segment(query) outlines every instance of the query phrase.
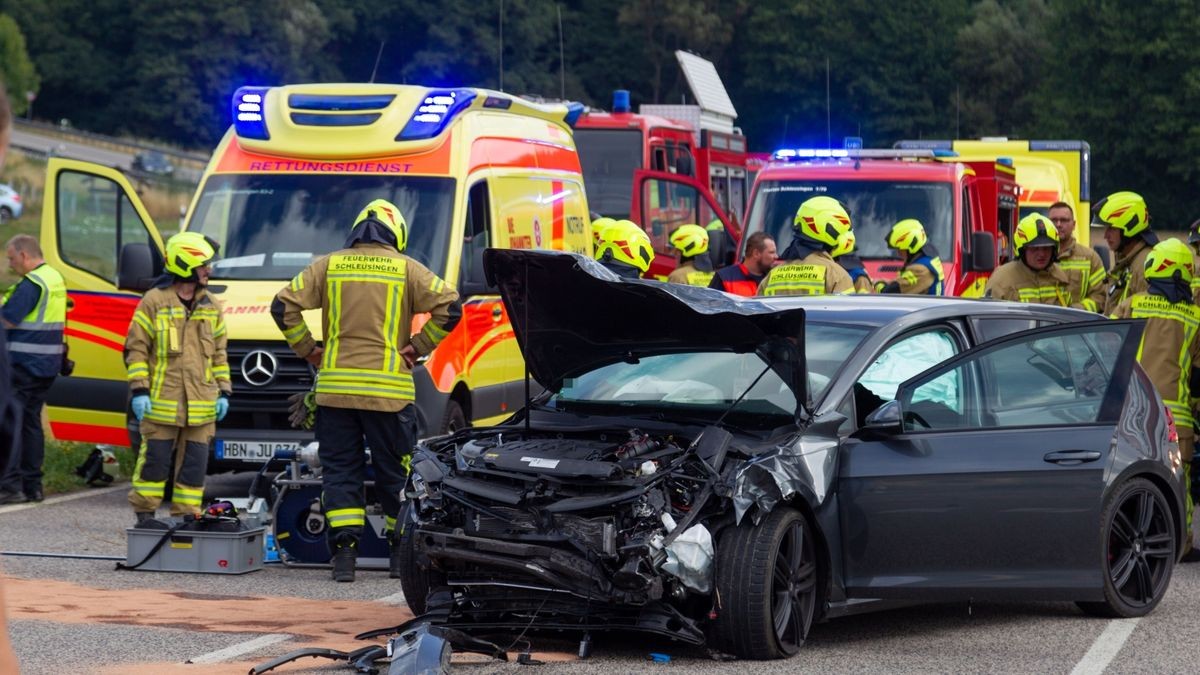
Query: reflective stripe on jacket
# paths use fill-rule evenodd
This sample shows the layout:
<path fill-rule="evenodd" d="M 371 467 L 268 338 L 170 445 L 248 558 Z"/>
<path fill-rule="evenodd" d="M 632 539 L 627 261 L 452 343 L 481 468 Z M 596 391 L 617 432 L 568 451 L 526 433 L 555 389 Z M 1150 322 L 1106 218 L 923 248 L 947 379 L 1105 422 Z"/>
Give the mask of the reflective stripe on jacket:
<path fill-rule="evenodd" d="M 849 274 L 826 251 L 815 251 L 799 261 L 791 261 L 773 268 L 759 285 L 758 296 L 842 294 L 854 293 L 854 284 Z"/>
<path fill-rule="evenodd" d="M 674 283 L 684 284 L 701 287 L 709 287 L 715 272 L 697 270 L 693 262 L 689 261 L 680 265 L 668 275 L 668 282 Z"/>
<path fill-rule="evenodd" d="M 324 351 L 316 386 L 316 403 L 323 406 L 397 412 L 413 401 L 416 394 L 411 372 L 399 352 L 410 343 L 420 356 L 430 353 L 457 324 L 462 313 L 457 292 L 422 264 L 386 245 L 357 244 L 314 261 L 276 295 L 271 311 L 290 347 L 303 358 L 317 346 L 300 312 L 321 307 Z M 410 335 L 414 314 L 429 312 L 432 316 L 418 333 Z"/>
<path fill-rule="evenodd" d="M 1190 437 L 1194 421 L 1190 403 L 1190 377 L 1200 351 L 1197 335 L 1200 324 L 1200 308 L 1188 301 L 1172 303 L 1164 297 L 1147 293 L 1139 293 L 1128 298 L 1115 309 L 1113 318 L 1146 319 L 1146 325 L 1139 347 L 1137 358 L 1173 415 L 1182 437 L 1185 427 Z"/>
<path fill-rule="evenodd" d="M 67 292 L 64 280 L 59 272 L 44 262 L 23 277 L 39 288 L 39 298 L 37 303 L 8 333 L 9 347 L 14 363 L 18 364 L 37 377 L 52 377 L 58 374 L 62 366 L 63 334 L 66 320 Z"/>
<path fill-rule="evenodd" d="M 232 389 L 227 354 L 227 333 L 220 305 L 202 288 L 197 288 L 190 312 L 179 298 L 173 285 L 150 289 L 138 304 L 125 341 L 125 361 L 131 390 L 148 390 L 152 405 L 144 418 L 159 424 L 180 427 L 208 424 L 216 421 L 216 401 L 221 394 L 230 395 Z"/>
<path fill-rule="evenodd" d="M 927 255 L 922 255 L 907 263 L 904 269 L 897 279 L 902 294 L 917 294 L 942 295 L 944 288 L 944 270 L 940 258 Z"/>
<path fill-rule="evenodd" d="M 1093 312 L 1101 311 L 1105 302 L 1105 294 L 1104 281 L 1106 273 L 1099 255 L 1092 249 L 1081 245 L 1073 239 L 1061 246 L 1057 263 L 1068 278 L 1068 305 L 1078 306 Z"/>
<path fill-rule="evenodd" d="M 1035 271 L 1020 260 L 1013 260 L 996 269 L 988 280 L 983 297 L 1027 303 L 1068 306 L 1068 277 L 1056 263 L 1041 271 Z"/>
<path fill-rule="evenodd" d="M 1144 268 L 1145 260 L 1152 247 L 1143 241 L 1138 241 L 1126 255 L 1117 259 L 1104 281 L 1105 305 L 1104 314 L 1111 315 L 1124 300 L 1138 293 L 1145 293 L 1148 289 Z"/>

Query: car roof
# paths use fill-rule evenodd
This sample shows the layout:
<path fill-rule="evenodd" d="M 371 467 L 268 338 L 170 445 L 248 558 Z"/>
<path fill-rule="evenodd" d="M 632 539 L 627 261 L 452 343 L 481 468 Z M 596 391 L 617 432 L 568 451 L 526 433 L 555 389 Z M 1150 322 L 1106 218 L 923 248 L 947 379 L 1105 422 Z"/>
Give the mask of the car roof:
<path fill-rule="evenodd" d="M 1029 319 L 1041 319 L 1063 323 L 1101 319 L 1100 315 L 1082 310 L 1052 306 L 983 299 L 921 295 L 881 294 L 848 294 L 815 296 L 787 296 L 756 299 L 783 310 L 801 308 L 805 310 L 806 322 L 823 323 L 846 323 L 878 327 L 904 319 L 906 323 L 918 323 L 933 320 L 983 315 Z"/>

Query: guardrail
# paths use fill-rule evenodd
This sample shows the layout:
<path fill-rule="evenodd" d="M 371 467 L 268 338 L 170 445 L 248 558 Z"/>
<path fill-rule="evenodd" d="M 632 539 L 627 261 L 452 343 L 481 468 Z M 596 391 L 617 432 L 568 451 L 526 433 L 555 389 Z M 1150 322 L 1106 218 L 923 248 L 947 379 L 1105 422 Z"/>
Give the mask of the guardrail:
<path fill-rule="evenodd" d="M 171 157 L 180 165 L 185 165 L 201 171 L 209 160 L 210 155 L 205 153 L 183 151 L 164 146 L 122 139 L 115 137 L 44 122 L 13 119 L 14 128 L 45 136 L 64 138 L 122 152 L 157 151 Z"/>

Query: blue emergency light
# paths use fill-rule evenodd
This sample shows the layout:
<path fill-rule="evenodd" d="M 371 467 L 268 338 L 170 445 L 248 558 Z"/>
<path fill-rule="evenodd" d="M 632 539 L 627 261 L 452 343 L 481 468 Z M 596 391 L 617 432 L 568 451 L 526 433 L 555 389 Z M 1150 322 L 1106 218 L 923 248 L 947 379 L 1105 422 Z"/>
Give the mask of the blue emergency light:
<path fill-rule="evenodd" d="M 797 149 L 781 149 L 776 151 L 773 155 L 773 159 L 784 160 L 828 158 L 845 158 L 849 157 L 849 151 L 845 149 L 812 149 L 801 148 Z"/>
<path fill-rule="evenodd" d="M 244 138 L 259 140 L 269 140 L 270 136 L 265 120 L 265 99 L 269 87 L 242 87 L 236 90 L 232 100 L 232 118 L 237 135 Z"/>
<path fill-rule="evenodd" d="M 412 117 L 396 138 L 397 141 L 426 139 L 438 136 L 456 115 L 471 105 L 477 94 L 472 89 L 455 89 L 453 90 L 430 90 L 414 112 Z"/>
<path fill-rule="evenodd" d="M 564 119 L 565 123 L 570 127 L 573 128 L 584 111 L 585 107 L 581 102 L 569 102 L 567 105 L 568 111 Z"/>

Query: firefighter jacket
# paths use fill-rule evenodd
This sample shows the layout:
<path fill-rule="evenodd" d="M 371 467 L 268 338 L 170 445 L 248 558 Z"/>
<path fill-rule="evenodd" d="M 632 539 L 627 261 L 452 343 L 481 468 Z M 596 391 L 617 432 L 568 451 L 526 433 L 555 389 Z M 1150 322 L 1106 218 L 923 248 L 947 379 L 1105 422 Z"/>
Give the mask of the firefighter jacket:
<path fill-rule="evenodd" d="M 755 295 L 764 276 L 750 273 L 744 264 L 739 263 L 719 269 L 710 280 L 709 287 L 714 289 L 741 296 L 750 297 Z"/>
<path fill-rule="evenodd" d="M 1072 238 L 1060 245 L 1057 263 L 1068 278 L 1068 297 L 1070 305 L 1081 307 L 1089 311 L 1098 312 L 1104 309 L 1105 299 L 1104 280 L 1106 273 L 1099 254 Z"/>
<path fill-rule="evenodd" d="M 710 270 L 706 271 L 698 270 L 692 260 L 680 265 L 668 275 L 668 282 L 673 283 L 684 284 L 701 287 L 708 287 L 714 276 L 714 272 Z"/>
<path fill-rule="evenodd" d="M 415 389 L 411 371 L 399 352 L 410 343 L 419 355 L 428 355 L 457 324 L 462 314 L 457 292 L 425 266 L 385 244 L 360 243 L 313 261 L 276 295 L 270 311 L 290 347 L 304 359 L 316 348 L 316 343 L 302 317 L 302 310 L 321 308 L 324 349 L 315 387 L 316 403 L 321 406 L 390 412 L 399 412 L 415 400 Z M 418 333 L 410 335 L 414 314 L 429 312 L 431 316 Z"/>
<path fill-rule="evenodd" d="M 1069 306 L 1069 277 L 1055 262 L 1043 271 L 1034 270 L 1018 259 L 1006 263 L 994 271 L 987 282 L 983 297 L 1026 303 Z"/>
<path fill-rule="evenodd" d="M 849 274 L 824 250 L 812 252 L 801 260 L 790 261 L 771 269 L 758 287 L 758 296 L 839 294 L 855 293 L 854 283 Z"/>
<path fill-rule="evenodd" d="M 134 313 L 124 347 L 128 379 L 133 393 L 149 393 L 151 406 L 144 419 L 163 425 L 181 427 L 216 423 L 216 403 L 219 395 L 230 396 L 232 389 L 227 354 L 227 335 L 221 307 L 203 288 L 197 287 L 190 310 L 179 298 L 172 284 L 150 289 L 140 301 Z"/>
<path fill-rule="evenodd" d="M 1181 441 L 1193 439 L 1194 419 L 1191 404 L 1193 373 L 1200 351 L 1197 335 L 1200 328 L 1200 308 L 1186 299 L 1173 303 L 1166 297 L 1149 293 L 1137 293 L 1125 299 L 1112 314 L 1113 318 L 1145 319 L 1146 323 L 1137 354 L 1137 358 L 1173 415 Z M 1191 461 L 1191 444 L 1180 443 L 1184 461 Z"/>
<path fill-rule="evenodd" d="M 909 260 L 896 280 L 899 287 L 899 292 L 903 294 L 919 294 L 942 295 L 944 287 L 944 271 L 940 257 L 923 254 Z"/>
<path fill-rule="evenodd" d="M 29 310 L 24 316 L 11 317 L 11 323 L 15 324 L 9 331 L 8 340 L 13 366 L 24 370 L 35 377 L 46 378 L 58 375 L 63 365 L 63 337 L 66 319 L 67 303 L 67 292 L 65 282 L 60 273 L 48 264 L 43 263 L 26 274 L 20 283 L 9 289 L 5 301 L 14 295 L 27 297 Z"/>
<path fill-rule="evenodd" d="M 1104 284 L 1106 302 L 1104 312 L 1110 316 L 1123 301 L 1134 294 L 1147 292 L 1148 288 L 1144 268 L 1145 260 L 1152 247 L 1144 241 L 1139 240 L 1134 243 L 1126 254 L 1118 258 L 1106 277 Z"/>

